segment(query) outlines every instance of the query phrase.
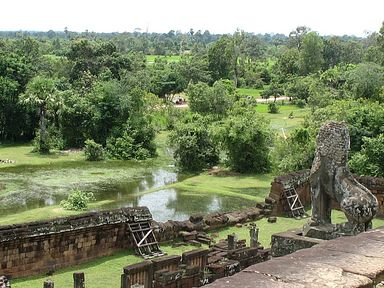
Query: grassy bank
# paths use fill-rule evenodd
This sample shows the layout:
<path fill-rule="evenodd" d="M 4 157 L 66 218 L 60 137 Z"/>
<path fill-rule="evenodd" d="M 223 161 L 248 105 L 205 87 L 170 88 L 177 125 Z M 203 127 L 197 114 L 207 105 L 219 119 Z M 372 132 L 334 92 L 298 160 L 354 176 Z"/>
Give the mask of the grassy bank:
<path fill-rule="evenodd" d="M 168 186 L 184 191 L 188 191 L 194 193 L 200 193 L 220 195 L 242 198 L 250 201 L 263 202 L 267 194 L 268 196 L 271 181 L 273 180 L 273 176 L 271 174 L 257 175 L 247 175 L 232 173 L 225 174 L 225 170 L 224 173 L 220 175 L 211 175 L 207 173 L 201 174 L 170 185 Z"/>

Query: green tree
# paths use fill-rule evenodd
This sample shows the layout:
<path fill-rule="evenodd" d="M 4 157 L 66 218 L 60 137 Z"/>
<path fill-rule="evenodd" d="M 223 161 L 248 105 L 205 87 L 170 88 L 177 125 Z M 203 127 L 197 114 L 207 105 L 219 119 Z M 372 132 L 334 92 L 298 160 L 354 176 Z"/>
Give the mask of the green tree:
<path fill-rule="evenodd" d="M 20 98 L 23 103 L 38 107 L 39 119 L 39 152 L 46 153 L 50 150 L 47 132 L 47 124 L 46 122 L 48 109 L 58 100 L 57 93 L 54 80 L 44 77 L 40 76 L 36 76 L 27 84 L 26 91 Z"/>
<path fill-rule="evenodd" d="M 286 95 L 295 99 L 305 100 L 303 101 L 307 102 L 311 94 L 311 86 L 316 80 L 313 78 L 309 76 L 304 77 L 302 76 L 294 79 L 294 80 L 287 84 L 286 89 Z"/>
<path fill-rule="evenodd" d="M 276 64 L 273 66 L 273 70 L 277 77 L 277 81 L 280 83 L 284 83 L 289 81 L 292 77 L 299 75 L 300 68 L 299 64 L 300 54 L 298 50 L 296 49 L 289 49 L 285 51 L 278 57 Z"/>
<path fill-rule="evenodd" d="M 370 99 L 382 102 L 384 101 L 381 94 L 384 84 L 384 68 L 374 63 L 361 63 L 356 66 L 356 68 L 348 72 L 346 82 L 346 87 L 353 93 L 354 97 L 359 98 L 363 98 Z"/>
<path fill-rule="evenodd" d="M 221 79 L 232 79 L 234 72 L 235 66 L 234 68 L 235 60 L 235 47 L 234 42 L 231 36 L 223 35 L 219 40 L 212 44 L 208 50 L 208 56 L 209 68 L 212 74 L 212 77 L 214 81 Z"/>
<path fill-rule="evenodd" d="M 275 146 L 273 150 L 273 158 L 274 162 L 275 170 L 280 173 L 285 173 L 310 168 L 313 160 L 315 149 L 315 137 L 310 133 L 309 129 L 305 128 L 297 128 L 292 131 L 286 139 L 279 136 L 275 142 Z"/>
<path fill-rule="evenodd" d="M 305 26 L 298 26 L 295 30 L 290 32 L 287 46 L 290 48 L 295 48 L 299 50 L 301 50 L 303 43 L 303 39 L 307 34 L 310 30 L 311 29 Z"/>
<path fill-rule="evenodd" d="M 363 143 L 362 148 L 360 152 L 354 154 L 351 158 L 349 162 L 350 167 L 352 171 L 360 175 L 366 175 L 378 177 L 384 177 L 384 132 L 376 137 L 373 138 L 363 137 Z"/>
<path fill-rule="evenodd" d="M 340 121 L 345 121 L 349 128 L 351 148 L 352 153 L 360 151 L 363 143 L 363 137 L 367 137 L 372 138 L 376 137 L 384 132 L 384 106 L 377 102 L 372 102 L 361 99 L 357 100 L 343 100 L 335 101 L 327 107 L 315 109 L 306 122 L 306 125 L 310 128 L 314 135 L 316 135 L 319 128 L 326 122 L 331 120 Z"/>
<path fill-rule="evenodd" d="M 269 150 L 272 142 L 272 133 L 270 129 L 268 121 L 261 116 L 255 113 L 251 110 L 243 110 L 242 113 L 232 115 L 224 120 L 223 125 L 221 125 L 216 133 L 218 138 L 228 158 L 228 165 L 234 170 L 240 172 L 245 172 L 262 173 L 270 171 L 271 167 L 271 162 Z"/>
<path fill-rule="evenodd" d="M 300 70 L 303 75 L 307 75 L 309 74 L 318 72 L 323 66 L 324 62 L 323 54 L 324 48 L 323 40 L 316 32 L 310 32 L 303 37 L 302 48 L 300 54 Z"/>
<path fill-rule="evenodd" d="M 177 167 L 182 171 L 198 172 L 204 169 L 209 168 L 217 164 L 219 160 L 219 154 L 216 143 L 214 141 L 212 136 L 207 128 L 210 123 L 210 119 L 201 116 L 197 114 L 194 114 L 183 123 L 177 125 L 170 135 L 169 141 L 173 149 Z"/>
<path fill-rule="evenodd" d="M 189 101 L 189 106 L 192 112 L 195 112 L 203 114 L 212 114 L 216 115 L 220 117 L 224 116 L 232 105 L 234 101 L 234 91 L 231 85 L 226 85 L 224 81 L 216 81 L 212 87 L 205 83 L 189 84 L 186 91 Z"/>

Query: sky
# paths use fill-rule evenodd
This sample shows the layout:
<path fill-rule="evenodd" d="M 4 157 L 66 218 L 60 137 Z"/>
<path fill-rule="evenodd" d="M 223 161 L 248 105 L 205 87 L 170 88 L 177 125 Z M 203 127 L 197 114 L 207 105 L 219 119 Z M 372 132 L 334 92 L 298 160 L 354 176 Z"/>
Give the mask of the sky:
<path fill-rule="evenodd" d="M 69 31 L 83 32 L 87 30 L 97 32 L 130 32 L 137 28 L 144 32 L 167 32 L 171 30 L 186 32 L 191 29 L 204 31 L 208 30 L 212 33 L 232 33 L 238 29 L 248 32 L 261 33 L 282 33 L 287 35 L 298 26 L 306 26 L 322 35 L 349 35 L 364 36 L 368 32 L 378 31 L 384 20 L 384 0 L 231 0 L 188 0 L 110 0 L 106 1 L 94 0 L 2 0 L 0 7 L 0 31 L 46 31 L 50 30 L 63 31 L 66 26 Z"/>

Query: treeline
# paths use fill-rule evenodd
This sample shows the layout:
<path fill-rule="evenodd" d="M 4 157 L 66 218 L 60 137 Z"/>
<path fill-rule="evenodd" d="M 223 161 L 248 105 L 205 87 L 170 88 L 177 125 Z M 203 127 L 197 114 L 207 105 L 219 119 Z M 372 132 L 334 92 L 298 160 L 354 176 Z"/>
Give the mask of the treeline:
<path fill-rule="evenodd" d="M 172 139 L 178 164 L 181 169 L 197 171 L 223 161 L 238 171 L 266 172 L 273 168 L 283 171 L 307 167 L 311 162 L 314 136 L 319 125 L 330 118 L 347 121 L 351 127 L 353 167 L 369 167 L 364 164 L 370 162 L 368 173 L 378 175 L 384 170 L 373 152 L 382 142 L 383 124 L 382 120 L 384 47 L 384 28 L 364 38 L 348 37 L 322 37 L 306 27 L 298 27 L 287 37 L 280 35 L 256 35 L 240 31 L 226 35 L 211 35 L 208 31 L 183 33 L 172 31 L 168 33 L 77 33 L 71 32 L 23 33 L 3 32 L 0 42 L 0 140 L 15 141 L 35 139 L 36 149 L 44 153 L 54 148 L 83 147 L 86 140 L 90 140 L 107 151 L 110 157 L 124 159 L 152 157 L 155 153 L 154 136 L 157 129 L 174 129 Z M 291 133 L 287 139 L 275 139 L 263 118 L 256 114 L 252 98 L 239 96 L 235 90 L 240 87 L 263 89 L 263 97 L 289 95 L 299 107 L 309 106 L 313 110 L 304 127 Z M 168 104 L 174 95 L 184 91 L 189 100 L 190 112 L 182 115 Z M 157 58 L 154 63 L 146 63 L 147 54 L 180 55 L 180 62 L 168 62 L 166 58 Z M 365 112 L 352 114 L 350 107 L 365 107 Z M 192 161 L 196 166 L 187 167 Z"/>

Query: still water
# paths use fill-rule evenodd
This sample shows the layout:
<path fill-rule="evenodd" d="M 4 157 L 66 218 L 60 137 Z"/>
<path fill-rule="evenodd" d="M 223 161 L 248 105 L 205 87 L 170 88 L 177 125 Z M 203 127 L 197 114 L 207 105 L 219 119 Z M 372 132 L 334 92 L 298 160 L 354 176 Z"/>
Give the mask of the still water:
<path fill-rule="evenodd" d="M 97 201 L 102 201 L 106 200 L 107 204 L 103 205 L 100 209 L 108 209 L 124 207 L 147 206 L 150 210 L 154 219 L 158 221 L 175 220 L 187 220 L 191 214 L 201 212 L 205 213 L 210 212 L 218 212 L 234 210 L 250 206 L 253 204 L 246 200 L 233 197 L 211 194 L 205 194 L 203 190 L 199 193 L 193 193 L 173 188 L 160 189 L 166 185 L 183 180 L 185 176 L 175 173 L 172 169 L 162 168 L 156 168 L 151 170 L 127 179 L 118 178 L 118 180 L 111 176 L 105 180 L 92 183 L 80 188 L 85 191 L 92 191 Z M 35 208 L 58 204 L 61 200 L 66 199 L 68 193 L 61 193 L 65 190 L 69 190 L 67 186 L 61 187 L 55 184 L 51 177 L 47 183 L 40 179 L 40 183 L 33 183 L 33 173 L 29 178 L 25 177 L 25 184 L 21 183 L 15 191 L 9 195 L 0 198 L 0 215 L 4 215 L 10 213 L 15 213 Z M 67 175 L 68 179 L 68 186 L 72 180 L 77 183 L 75 178 L 80 177 L 77 181 L 81 182 L 81 174 L 86 172 L 77 170 L 76 174 L 72 172 Z M 4 180 L 4 183 L 15 183 L 24 179 L 8 174 L 8 181 Z M 64 174 L 60 177 L 67 177 Z M 102 173 L 99 178 L 103 178 Z"/>

